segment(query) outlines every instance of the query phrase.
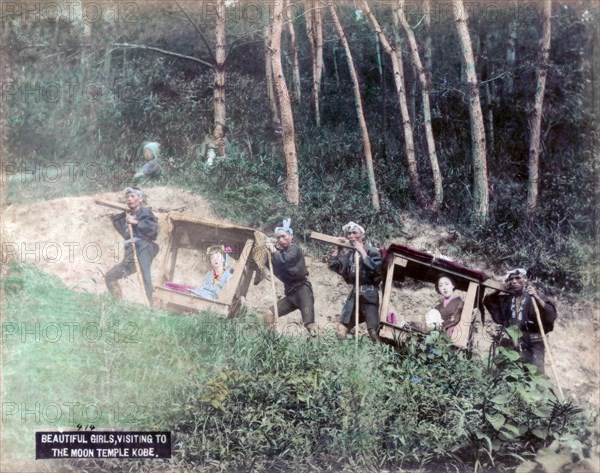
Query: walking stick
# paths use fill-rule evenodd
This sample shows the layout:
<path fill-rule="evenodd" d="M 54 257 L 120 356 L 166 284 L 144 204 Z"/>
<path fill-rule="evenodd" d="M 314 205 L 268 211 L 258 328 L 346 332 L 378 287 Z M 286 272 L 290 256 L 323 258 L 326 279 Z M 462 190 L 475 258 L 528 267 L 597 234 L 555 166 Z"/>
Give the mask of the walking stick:
<path fill-rule="evenodd" d="M 150 308 L 150 302 L 148 299 L 143 282 L 141 269 L 138 258 L 137 253 L 132 224 L 128 223 L 128 227 L 130 238 L 132 242 L 133 256 L 137 274 L 137 278 L 144 295 L 146 296 L 146 303 Z"/>
<path fill-rule="evenodd" d="M 543 328 L 540 314 L 538 306 L 536 300 L 532 296 L 532 301 L 538 325 L 545 349 L 548 355 L 552 372 L 554 379 L 556 385 L 558 389 L 561 396 L 561 400 L 564 400 L 564 395 L 556 373 L 554 360 L 552 354 L 551 350 L 548 344 L 545 333 Z"/>
<path fill-rule="evenodd" d="M 359 292 L 360 288 L 359 283 L 359 269 L 360 257 L 359 252 L 355 250 L 355 269 L 356 267 L 355 274 L 356 274 L 355 281 L 355 344 L 358 348 L 358 336 L 359 314 Z"/>
<path fill-rule="evenodd" d="M 276 327 L 278 323 L 278 317 L 277 298 L 276 294 L 274 276 L 271 251 L 267 247 L 267 252 L 269 267 L 271 274 L 271 284 L 273 300 L 274 305 L 273 306 L 274 317 L 275 317 L 273 326 Z"/>

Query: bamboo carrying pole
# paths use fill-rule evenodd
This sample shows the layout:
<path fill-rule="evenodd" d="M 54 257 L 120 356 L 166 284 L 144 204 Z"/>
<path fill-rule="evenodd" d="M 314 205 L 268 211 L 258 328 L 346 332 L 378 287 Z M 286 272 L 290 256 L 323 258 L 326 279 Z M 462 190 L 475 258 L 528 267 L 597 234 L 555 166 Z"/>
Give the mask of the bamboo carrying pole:
<path fill-rule="evenodd" d="M 552 354 L 552 353 L 547 341 L 545 332 L 542 324 L 540 312 L 538 306 L 537 302 L 532 296 L 532 301 L 538 325 L 545 349 L 548 355 L 552 372 L 554 379 L 556 385 L 559 391 L 562 400 L 564 400 L 564 395 L 556 373 L 554 360 Z"/>
<path fill-rule="evenodd" d="M 132 242 L 132 246 L 134 262 L 136 268 L 137 278 L 140 286 L 145 297 L 147 307 L 150 306 L 150 301 L 147 296 L 143 282 L 143 277 L 137 254 L 137 251 L 134 239 L 134 235 L 132 225 L 133 224 L 127 223 L 128 227 L 129 235 Z M 111 208 L 113 208 L 127 212 L 130 210 L 127 205 L 115 202 L 103 200 L 104 199 L 94 199 L 94 202 L 99 205 L 105 206 Z"/>
<path fill-rule="evenodd" d="M 277 305 L 277 297 L 276 295 L 274 275 L 272 261 L 272 256 L 271 252 L 267 247 L 267 254 L 269 266 L 269 269 L 271 273 L 271 284 L 273 300 L 273 304 L 274 322 L 273 326 L 276 327 L 278 323 L 278 317 L 279 317 Z"/>
<path fill-rule="evenodd" d="M 147 306 L 150 306 L 150 301 L 146 293 L 145 288 L 143 281 L 143 276 L 139 262 L 137 252 L 134 236 L 132 224 L 128 223 L 128 228 L 132 246 L 134 262 L 136 269 L 136 271 L 138 282 L 146 300 Z"/>
<path fill-rule="evenodd" d="M 358 337 L 359 315 L 359 297 L 360 293 L 359 276 L 360 273 L 359 268 L 360 260 L 360 256 L 359 252 L 355 249 L 355 275 L 356 273 L 355 280 L 355 343 L 358 348 Z"/>

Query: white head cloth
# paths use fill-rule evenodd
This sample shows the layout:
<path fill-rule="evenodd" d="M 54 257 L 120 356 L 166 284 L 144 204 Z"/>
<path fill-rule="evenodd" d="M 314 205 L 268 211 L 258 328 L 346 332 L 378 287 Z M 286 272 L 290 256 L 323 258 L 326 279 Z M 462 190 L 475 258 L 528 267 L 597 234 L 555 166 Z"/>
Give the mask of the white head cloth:
<path fill-rule="evenodd" d="M 510 270 L 505 274 L 504 280 L 506 283 L 510 277 L 515 275 L 518 276 L 526 277 L 527 273 L 525 269 L 521 268 L 517 268 Z"/>
<path fill-rule="evenodd" d="M 123 191 L 127 194 L 131 193 L 136 195 L 141 199 L 143 199 L 144 195 L 142 191 L 138 188 L 130 187 L 128 187 Z"/>
<path fill-rule="evenodd" d="M 275 236 L 276 235 L 282 232 L 288 233 L 289 235 L 293 235 L 293 230 L 290 226 L 291 222 L 291 218 L 288 218 L 283 220 L 282 225 L 281 227 L 276 227 L 274 231 Z"/>
<path fill-rule="evenodd" d="M 360 231 L 364 236 L 365 232 L 365 231 L 363 227 L 352 221 L 350 221 L 350 222 L 343 226 L 342 230 L 344 234 L 346 234 L 350 231 L 352 231 L 356 229 Z"/>

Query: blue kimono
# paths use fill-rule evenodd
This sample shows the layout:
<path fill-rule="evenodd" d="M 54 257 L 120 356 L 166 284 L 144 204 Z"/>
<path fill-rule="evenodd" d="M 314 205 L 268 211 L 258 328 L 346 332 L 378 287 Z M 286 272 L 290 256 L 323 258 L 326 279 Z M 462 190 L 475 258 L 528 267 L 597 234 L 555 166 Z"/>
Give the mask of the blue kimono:
<path fill-rule="evenodd" d="M 210 300 L 217 300 L 221 291 L 225 285 L 231 278 L 233 274 L 233 270 L 228 267 L 218 280 L 214 281 L 213 276 L 213 271 L 208 271 L 205 275 L 202 285 L 194 289 L 191 289 L 190 292 L 203 298 Z"/>

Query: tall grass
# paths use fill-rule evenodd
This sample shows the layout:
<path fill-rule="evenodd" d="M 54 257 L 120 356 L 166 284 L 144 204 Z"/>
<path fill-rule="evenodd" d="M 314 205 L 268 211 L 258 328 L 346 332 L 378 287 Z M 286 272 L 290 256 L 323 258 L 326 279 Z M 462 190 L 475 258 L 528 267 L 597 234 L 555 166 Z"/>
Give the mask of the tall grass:
<path fill-rule="evenodd" d="M 326 331 L 316 340 L 277 334 L 252 317 L 227 321 L 208 311 L 189 317 L 172 315 L 133 304 L 113 302 L 109 297 L 70 292 L 60 281 L 27 265 L 13 264 L 3 283 L 4 301 L 3 328 L 3 462 L 13 462 L 34 459 L 33 432 L 44 430 L 73 430 L 92 426 L 98 430 L 169 430 L 174 433 L 171 461 L 61 461 L 61 469 L 92 468 L 121 471 L 123 467 L 152 471 L 180 467 L 209 471 L 288 470 L 307 471 L 334 469 L 425 468 L 432 472 L 446 464 L 467 472 L 477 464 L 486 468 L 515 465 L 515 458 L 532 458 L 536 450 L 558 439 L 563 450 L 585 452 L 589 442 L 588 417 L 571 403 L 556 403 L 547 380 L 519 364 L 510 352 L 500 353 L 494 369 L 488 370 L 483 361 L 454 350 L 447 339 L 434 334 L 396 350 L 364 340 L 358 345 L 338 342 L 333 333 Z"/>

